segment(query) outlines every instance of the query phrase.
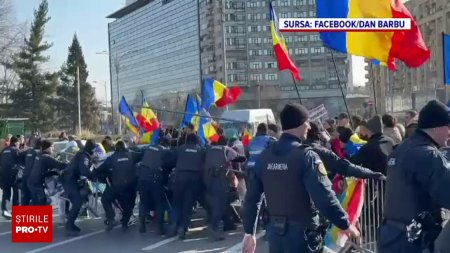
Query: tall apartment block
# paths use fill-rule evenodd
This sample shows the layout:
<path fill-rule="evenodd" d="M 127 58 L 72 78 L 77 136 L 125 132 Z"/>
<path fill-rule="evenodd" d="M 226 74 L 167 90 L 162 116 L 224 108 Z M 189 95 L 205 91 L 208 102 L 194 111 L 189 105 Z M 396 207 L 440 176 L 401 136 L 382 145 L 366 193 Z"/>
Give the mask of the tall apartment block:
<path fill-rule="evenodd" d="M 113 105 L 117 105 L 119 98 L 123 95 L 130 101 L 139 90 L 143 90 L 145 95 L 153 104 L 169 109 L 184 110 L 184 104 L 179 101 L 184 99 L 186 93 L 200 90 L 202 80 L 208 77 L 214 78 L 228 85 L 240 85 L 243 92 L 238 102 L 229 108 L 271 108 L 277 113 L 288 101 L 298 101 L 292 77 L 289 72 L 279 72 L 273 50 L 268 15 L 268 0 L 128 0 L 128 5 L 107 17 L 115 20 L 109 24 L 110 62 Z M 335 53 L 336 70 L 329 50 L 324 48 L 317 33 L 284 33 L 291 58 L 299 69 L 302 80 L 297 83 L 303 102 L 309 107 L 324 104 L 332 115 L 344 111 L 343 101 L 339 87 L 337 72 L 342 85 L 346 87 L 348 76 L 348 66 L 347 55 Z M 273 3 L 279 18 L 296 17 L 315 17 L 315 0 L 278 0 Z"/>
<path fill-rule="evenodd" d="M 252 108 L 267 107 L 279 111 L 287 101 L 298 101 L 292 77 L 289 72 L 279 72 L 273 50 L 269 21 L 268 1 L 223 0 L 223 1 L 200 0 L 200 36 L 202 77 L 211 76 L 230 85 L 241 85 L 243 93 L 235 107 L 242 108 Z M 338 80 L 331 55 L 328 49 L 324 48 L 317 33 L 285 33 L 286 44 L 289 49 L 289 55 L 299 69 L 303 81 L 297 82 L 303 102 L 310 107 L 316 106 L 323 103 L 332 114 L 344 110 Z M 272 2 L 279 18 L 298 17 L 298 18 L 315 17 L 315 0 L 284 0 Z M 347 56 L 335 53 L 336 66 L 342 85 L 346 87 L 348 75 L 348 67 Z"/>

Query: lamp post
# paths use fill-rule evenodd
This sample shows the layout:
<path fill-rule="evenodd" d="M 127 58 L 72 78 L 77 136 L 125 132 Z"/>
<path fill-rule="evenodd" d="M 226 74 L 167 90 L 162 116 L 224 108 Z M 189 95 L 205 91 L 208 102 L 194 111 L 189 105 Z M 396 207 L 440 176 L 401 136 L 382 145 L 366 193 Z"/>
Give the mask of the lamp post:
<path fill-rule="evenodd" d="M 120 88 L 119 75 L 121 66 L 121 62 L 125 56 L 129 55 L 130 54 L 138 52 L 144 50 L 142 49 L 132 49 L 134 50 L 129 50 L 124 52 L 120 54 L 116 54 L 115 60 L 114 61 L 116 76 L 117 91 L 118 101 L 119 103 L 120 97 Z M 118 123 L 119 121 L 118 129 L 118 133 L 119 135 L 122 134 L 122 121 L 119 115 L 118 116 Z M 95 54 L 102 54 L 109 55 L 111 54 L 106 51 L 102 51 Z M 113 99 L 111 99 L 112 102 Z M 112 98 L 112 94 L 111 97 Z"/>
<path fill-rule="evenodd" d="M 107 83 L 105 80 L 103 83 L 98 81 L 93 81 L 93 83 L 99 84 L 104 86 L 105 92 L 105 104 L 106 116 L 105 123 L 108 124 L 108 100 L 107 87 Z"/>

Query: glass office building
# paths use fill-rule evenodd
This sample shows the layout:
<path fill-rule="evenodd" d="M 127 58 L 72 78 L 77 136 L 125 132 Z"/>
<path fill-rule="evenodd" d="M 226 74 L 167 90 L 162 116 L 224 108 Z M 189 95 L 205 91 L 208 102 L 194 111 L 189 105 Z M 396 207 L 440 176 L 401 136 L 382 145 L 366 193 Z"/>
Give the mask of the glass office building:
<path fill-rule="evenodd" d="M 191 91 L 200 88 L 201 79 L 200 66 L 198 11 L 198 1 L 188 0 L 137 0 L 128 2 L 128 5 L 107 17 L 115 20 L 109 23 L 109 52 L 113 111 L 117 111 L 118 100 L 123 95 L 131 105 L 134 101 L 138 92 L 142 90 L 146 98 L 153 103 L 170 95 Z"/>

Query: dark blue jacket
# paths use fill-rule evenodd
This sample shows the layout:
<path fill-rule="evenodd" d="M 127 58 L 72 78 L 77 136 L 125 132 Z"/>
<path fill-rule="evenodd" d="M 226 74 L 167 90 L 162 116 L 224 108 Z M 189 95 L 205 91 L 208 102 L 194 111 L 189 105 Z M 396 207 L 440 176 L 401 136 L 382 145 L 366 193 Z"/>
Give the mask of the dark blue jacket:
<path fill-rule="evenodd" d="M 272 143 L 276 141 L 274 138 L 268 135 L 256 135 L 251 141 L 246 151 L 248 160 L 247 161 L 247 168 L 253 168 L 255 165 L 257 159 L 262 152 Z"/>
<path fill-rule="evenodd" d="M 435 214 L 435 218 L 439 219 L 441 208 L 450 209 L 450 196 L 449 192 L 450 180 L 450 168 L 447 159 L 439 149 L 439 145 L 423 131 L 417 130 L 413 135 L 398 146 L 388 158 L 387 167 L 386 199 L 384 209 L 384 216 L 386 219 L 408 224 L 418 215 L 425 211 Z"/>
<path fill-rule="evenodd" d="M 303 157 L 298 157 L 299 162 L 302 166 L 298 168 L 301 176 L 298 180 L 298 184 L 303 184 L 316 208 L 327 218 L 338 227 L 342 229 L 346 229 L 350 226 L 347 215 L 341 206 L 335 194 L 331 188 L 331 184 L 330 180 L 319 172 L 319 168 L 323 165 L 318 155 L 309 148 Z M 254 173 L 251 173 L 251 183 L 247 192 L 244 210 L 244 229 L 246 234 L 253 234 L 255 221 L 258 210 L 258 203 L 264 190 L 264 186 L 261 179 L 261 173 L 267 164 L 262 164 L 259 158 L 254 168 Z M 273 144 L 271 149 L 266 150 L 265 152 L 274 152 L 280 156 L 288 153 L 293 149 L 297 148 L 300 144 L 301 140 L 292 135 L 284 133 L 279 140 Z M 277 182 L 280 187 L 286 187 L 283 182 Z M 315 224 L 310 224 L 313 226 L 318 226 L 318 218 Z M 296 201 L 294 198 L 285 201 Z"/>

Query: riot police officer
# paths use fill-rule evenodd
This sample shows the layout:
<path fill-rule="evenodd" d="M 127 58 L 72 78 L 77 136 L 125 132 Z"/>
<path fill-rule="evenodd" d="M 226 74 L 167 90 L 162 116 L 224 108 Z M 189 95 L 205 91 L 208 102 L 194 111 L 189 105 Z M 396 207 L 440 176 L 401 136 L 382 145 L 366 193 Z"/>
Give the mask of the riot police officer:
<path fill-rule="evenodd" d="M 398 146 L 388 158 L 386 194 L 383 223 L 380 227 L 380 236 L 378 240 L 378 249 L 379 253 L 396 252 L 420 253 L 424 250 L 433 251 L 433 242 L 439 233 L 442 220 L 441 213 L 441 208 L 450 209 L 450 196 L 448 189 L 450 182 L 450 169 L 448 161 L 438 148 L 444 146 L 450 134 L 450 112 L 446 105 L 433 99 L 425 105 L 419 113 L 418 128 L 415 133 Z M 412 222 L 413 218 L 417 222 Z"/>
<path fill-rule="evenodd" d="M 65 227 L 67 236 L 75 235 L 80 232 L 80 228 L 75 225 L 75 221 L 79 213 L 83 203 L 87 198 L 87 193 L 86 189 L 87 179 L 91 179 L 92 175 L 90 169 L 91 165 L 91 158 L 94 152 L 96 145 L 94 140 L 88 139 L 82 150 L 78 151 L 72 159 L 70 163 L 64 171 L 63 182 L 64 190 L 71 203 L 71 207 L 68 214 Z"/>
<path fill-rule="evenodd" d="M 28 179 L 28 186 L 30 190 L 33 205 L 45 205 L 49 204 L 46 196 L 44 190 L 44 186 L 45 178 L 50 175 L 54 173 L 53 170 L 62 171 L 68 163 L 58 161 L 57 159 L 52 156 L 53 152 L 53 143 L 48 140 L 42 140 L 41 145 L 41 153 L 35 156 L 35 160 Z"/>
<path fill-rule="evenodd" d="M 18 172 L 17 167 L 16 167 L 19 163 L 23 163 L 24 157 L 25 152 L 21 152 L 19 149 L 19 139 L 13 135 L 10 140 L 9 146 L 4 149 L 1 153 L 1 157 L 0 178 L 1 180 L 0 185 L 3 191 L 1 207 L 2 214 L 5 218 L 10 219 L 11 215 L 7 208 L 7 202 L 9 202 L 12 196 L 13 198 L 12 205 L 19 205 L 18 186 L 16 183 L 16 179 Z"/>
<path fill-rule="evenodd" d="M 177 232 L 180 239 L 185 239 L 185 235 L 190 222 L 193 207 L 200 193 L 202 183 L 203 165 L 205 154 L 204 149 L 199 145 L 197 135 L 191 133 L 186 136 L 186 144 L 177 149 L 175 152 L 177 159 L 176 166 L 174 172 L 174 178 L 172 181 L 172 186 L 173 194 L 172 198 L 173 202 L 173 218 L 171 219 L 172 223 L 168 233 L 169 236 L 174 236 Z"/>
<path fill-rule="evenodd" d="M 36 157 L 40 152 L 41 144 L 41 140 L 39 137 L 34 143 L 34 147 L 26 151 L 25 163 L 24 172 L 23 170 L 22 185 L 21 183 L 22 189 L 22 196 L 21 205 L 26 206 L 30 205 L 31 199 L 31 195 L 30 190 L 28 186 L 28 179 L 32 169 Z"/>
<path fill-rule="evenodd" d="M 266 229 L 268 236 L 270 252 L 315 252 L 322 242 L 316 238 L 321 235 L 317 230 L 319 222 L 318 210 L 335 225 L 349 234 L 357 235 L 358 231 L 350 225 L 347 215 L 340 205 L 333 191 L 324 166 L 318 155 L 309 148 L 301 144 L 301 140 L 305 138 L 309 129 L 308 112 L 306 108 L 299 104 L 290 103 L 285 106 L 280 115 L 283 133 L 280 139 L 263 152 L 255 165 L 246 198 L 244 212 L 244 225 L 245 233 L 243 251 L 253 253 L 257 244 L 254 235 L 254 226 L 257 213 L 257 203 L 264 191 L 269 215 L 269 222 Z"/>
<path fill-rule="evenodd" d="M 171 140 L 166 137 L 159 138 L 159 144 L 150 145 L 143 151 L 142 160 L 137 170 L 138 182 L 138 190 L 140 195 L 139 212 L 139 233 L 146 233 L 146 217 L 150 210 L 150 206 L 153 205 L 156 213 L 157 230 L 157 234 L 164 235 L 164 213 L 166 209 L 167 200 L 165 196 L 164 182 L 170 171 L 174 166 L 174 159 L 171 159 L 172 154 L 169 148 Z"/>
<path fill-rule="evenodd" d="M 115 148 L 115 152 L 104 161 L 105 162 L 96 169 L 101 173 L 99 174 L 110 174 L 107 178 L 107 186 L 102 196 L 101 200 L 105 213 L 107 221 L 107 231 L 112 230 L 116 224 L 115 218 L 115 214 L 112 204 L 116 203 L 121 210 L 122 214 L 121 222 L 123 231 L 128 230 L 128 222 L 131 217 L 135 202 L 136 196 L 136 173 L 135 164 L 139 162 L 141 158 L 141 154 L 128 150 L 123 141 L 117 141 Z"/>
<path fill-rule="evenodd" d="M 224 238 L 222 233 L 218 230 L 220 221 L 223 220 L 223 231 L 236 228 L 231 219 L 231 213 L 227 212 L 230 209 L 229 204 L 230 189 L 229 182 L 227 175 L 230 171 L 229 170 L 230 162 L 237 158 L 238 156 L 237 152 L 231 148 L 227 146 L 227 139 L 222 135 L 217 142 L 214 143 L 206 149 L 206 154 L 204 166 L 205 166 L 205 177 L 206 199 L 210 210 L 209 225 L 209 231 L 213 240 L 223 240 Z"/>

